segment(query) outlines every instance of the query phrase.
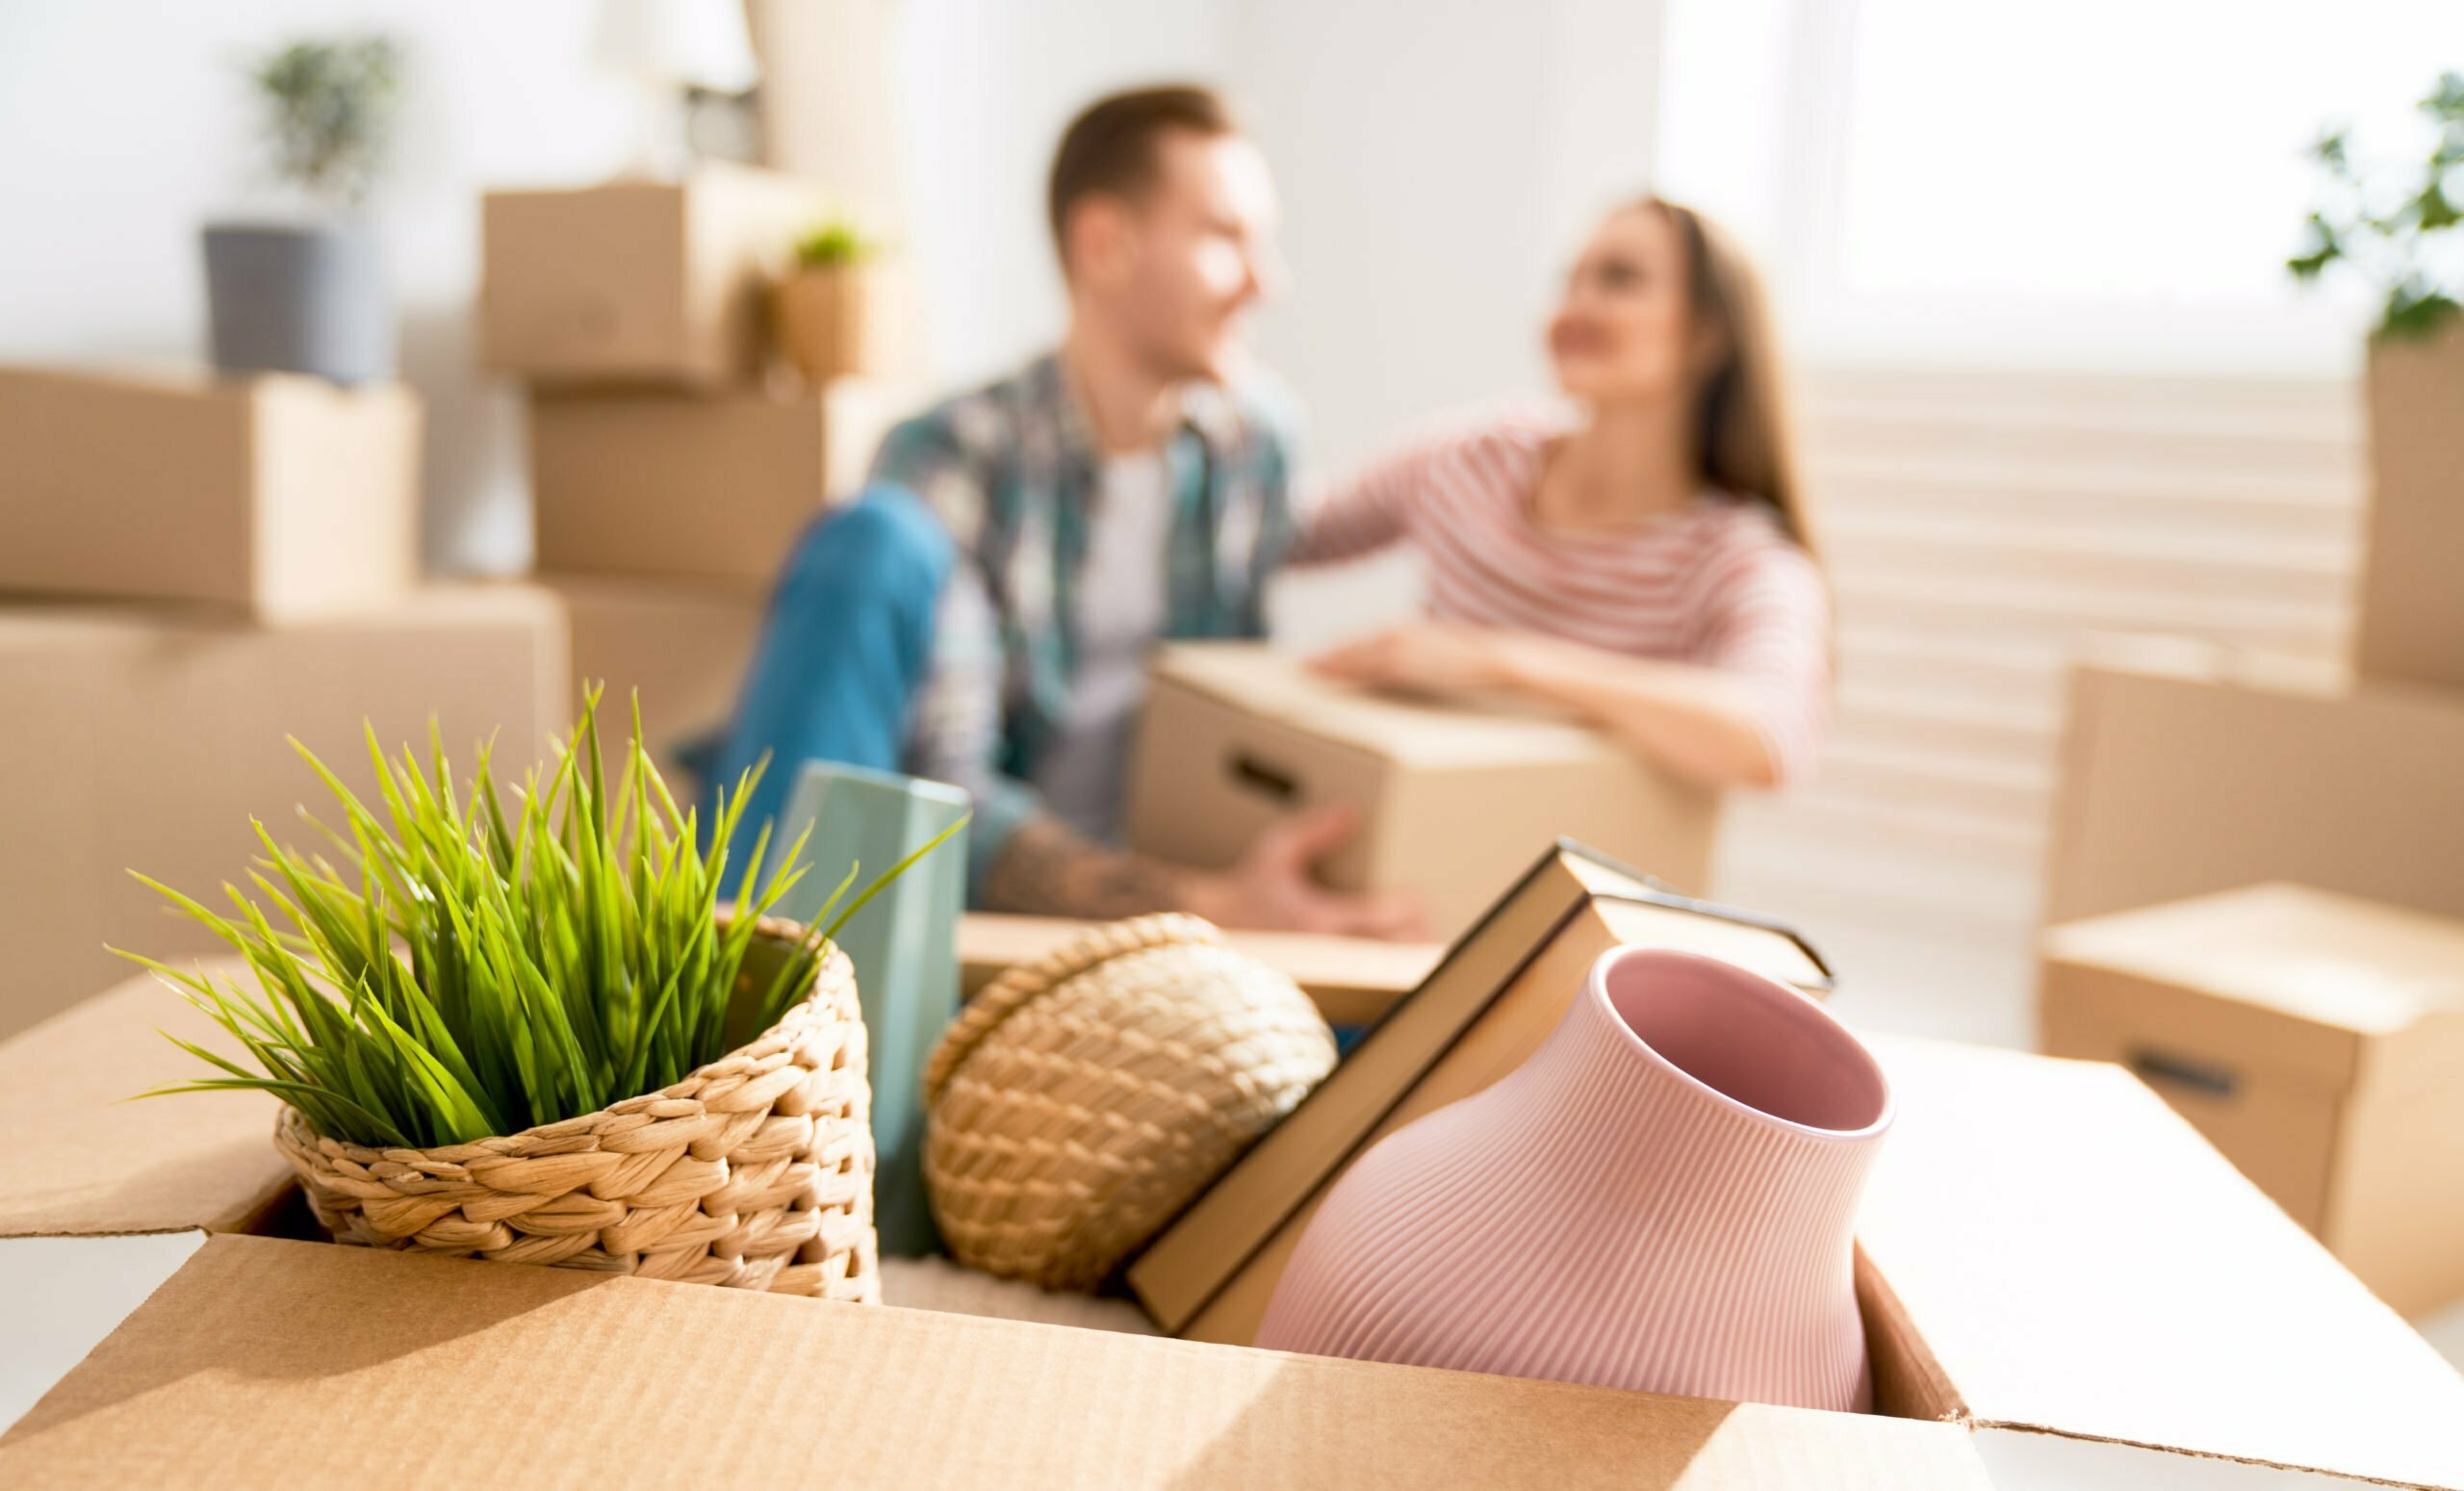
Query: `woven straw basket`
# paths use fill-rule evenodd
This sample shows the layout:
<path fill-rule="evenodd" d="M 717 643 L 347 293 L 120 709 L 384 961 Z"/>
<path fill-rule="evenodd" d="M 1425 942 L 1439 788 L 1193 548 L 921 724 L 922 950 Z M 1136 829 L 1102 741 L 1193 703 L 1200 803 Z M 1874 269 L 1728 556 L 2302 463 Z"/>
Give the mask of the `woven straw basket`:
<path fill-rule="evenodd" d="M 864 1035 L 851 965 L 834 946 L 819 967 L 813 990 L 758 1038 L 666 1088 L 587 1115 L 500 1137 L 428 1149 L 365 1147 L 322 1137 L 288 1106 L 277 1120 L 276 1145 L 298 1172 L 317 1219 L 342 1243 L 874 1302 L 879 1300 Z M 793 922 L 764 918 L 739 977 L 739 989 L 765 984 L 805 933 Z"/>
<path fill-rule="evenodd" d="M 930 1114 L 923 1166 L 934 1215 L 953 1253 L 968 1266 L 1058 1290 L 1096 1286 L 1327 1074 L 1337 1058 L 1331 1034 L 1310 1000 L 1288 977 L 1226 946 L 1209 922 L 1170 913 L 1111 924 L 1038 962 L 1010 969 L 975 996 L 934 1052 L 926 1075 Z"/>

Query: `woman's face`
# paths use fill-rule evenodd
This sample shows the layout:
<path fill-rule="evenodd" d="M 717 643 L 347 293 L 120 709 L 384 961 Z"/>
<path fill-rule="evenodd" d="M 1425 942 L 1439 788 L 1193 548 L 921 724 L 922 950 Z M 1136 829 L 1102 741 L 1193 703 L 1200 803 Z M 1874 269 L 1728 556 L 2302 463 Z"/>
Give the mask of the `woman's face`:
<path fill-rule="evenodd" d="M 1690 311 L 1685 250 L 1674 222 L 1661 211 L 1640 207 L 1612 214 L 1595 231 L 1570 272 L 1561 303 L 1548 327 L 1548 344 L 1560 390 L 1590 404 L 1658 403 L 1687 396 L 1695 379 L 1696 341 Z"/>

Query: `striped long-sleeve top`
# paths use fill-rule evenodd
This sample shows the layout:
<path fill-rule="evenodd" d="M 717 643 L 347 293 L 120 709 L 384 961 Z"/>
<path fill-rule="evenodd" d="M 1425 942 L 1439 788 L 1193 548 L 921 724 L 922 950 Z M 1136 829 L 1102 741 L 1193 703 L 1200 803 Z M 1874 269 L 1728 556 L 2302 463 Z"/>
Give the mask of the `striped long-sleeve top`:
<path fill-rule="evenodd" d="M 1425 607 L 1435 619 L 1534 632 L 1625 655 L 1719 667 L 1746 681 L 1780 780 L 1791 784 L 1809 775 L 1829 724 L 1831 609 L 1818 566 L 1781 527 L 1766 503 L 1707 492 L 1684 511 L 1619 532 L 1565 533 L 1543 530 L 1531 517 L 1531 502 L 1549 441 L 1562 426 L 1544 417 L 1513 413 L 1423 439 L 1320 496 L 1286 559 L 1296 565 L 1328 564 L 1408 542 L 1425 560 Z"/>

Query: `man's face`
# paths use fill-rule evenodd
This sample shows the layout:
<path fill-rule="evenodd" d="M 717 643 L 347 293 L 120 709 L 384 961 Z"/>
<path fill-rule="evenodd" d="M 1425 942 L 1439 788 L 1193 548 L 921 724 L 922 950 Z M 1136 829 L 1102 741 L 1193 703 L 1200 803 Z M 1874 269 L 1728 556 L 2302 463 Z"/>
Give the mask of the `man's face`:
<path fill-rule="evenodd" d="M 1083 309 L 1105 318 L 1150 371 L 1165 378 L 1230 379 L 1245 362 L 1246 311 L 1273 289 L 1282 272 L 1273 239 L 1278 208 L 1263 154 L 1246 139 L 1175 130 L 1158 140 L 1154 186 L 1137 202 L 1099 199 L 1086 204 L 1073 260 L 1073 283 Z"/>

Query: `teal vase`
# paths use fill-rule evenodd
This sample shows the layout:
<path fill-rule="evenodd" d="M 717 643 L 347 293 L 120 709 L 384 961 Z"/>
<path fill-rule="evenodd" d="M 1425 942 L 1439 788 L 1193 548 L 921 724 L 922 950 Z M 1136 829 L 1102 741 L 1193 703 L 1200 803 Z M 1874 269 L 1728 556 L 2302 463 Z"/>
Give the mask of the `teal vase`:
<path fill-rule="evenodd" d="M 938 1247 L 923 1183 L 924 1069 L 930 1053 L 961 1006 L 957 934 L 964 903 L 967 855 L 963 829 L 911 868 L 847 922 L 836 939 L 855 970 L 866 1033 L 873 1133 L 877 1156 L 875 1216 L 883 1256 L 919 1256 Z M 780 905 L 778 913 L 809 922 L 851 863 L 862 868 L 850 894 L 930 841 L 970 810 L 969 795 L 956 786 L 885 771 L 832 762 L 809 762 L 801 769 L 773 842 L 787 843 L 811 826 L 804 856 L 814 868 Z"/>

